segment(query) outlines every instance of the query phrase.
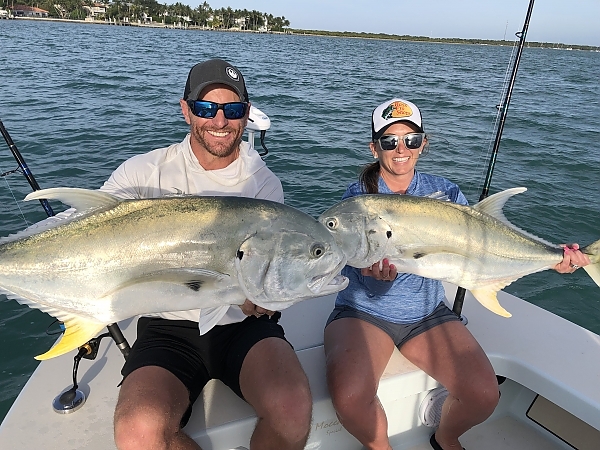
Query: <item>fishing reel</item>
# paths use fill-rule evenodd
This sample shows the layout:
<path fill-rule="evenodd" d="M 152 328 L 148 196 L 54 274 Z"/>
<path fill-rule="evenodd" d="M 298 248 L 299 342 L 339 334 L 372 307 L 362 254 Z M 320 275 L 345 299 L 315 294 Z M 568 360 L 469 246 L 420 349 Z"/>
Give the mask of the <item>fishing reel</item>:
<path fill-rule="evenodd" d="M 82 391 L 78 389 L 77 374 L 80 361 L 84 358 L 90 360 L 94 360 L 97 356 L 101 340 L 106 337 L 112 337 L 126 360 L 130 350 L 130 347 L 117 324 L 111 324 L 107 326 L 108 332 L 100 335 L 92 339 L 78 349 L 78 351 L 74 358 L 73 373 L 73 386 L 54 398 L 52 405 L 54 411 L 60 414 L 69 414 L 74 412 L 81 408 L 86 400 L 86 396 Z"/>
<path fill-rule="evenodd" d="M 93 360 L 97 357 L 99 347 L 101 339 L 110 335 L 105 333 L 89 341 L 78 349 L 78 353 L 74 356 L 73 375 L 73 386 L 69 389 L 53 399 L 52 406 L 54 411 L 60 414 L 68 414 L 76 411 L 82 407 L 86 400 L 86 396 L 82 391 L 78 389 L 77 375 L 79 364 L 82 358 Z"/>

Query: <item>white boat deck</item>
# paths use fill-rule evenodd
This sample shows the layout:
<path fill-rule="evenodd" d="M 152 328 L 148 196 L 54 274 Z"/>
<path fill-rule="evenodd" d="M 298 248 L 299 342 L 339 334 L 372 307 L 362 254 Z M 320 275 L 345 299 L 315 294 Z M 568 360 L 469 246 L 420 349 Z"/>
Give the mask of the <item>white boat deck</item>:
<path fill-rule="evenodd" d="M 573 448 L 528 418 L 525 413 L 538 393 L 578 417 L 572 422 L 585 430 L 577 433 L 594 444 L 579 444 L 579 450 L 600 450 L 600 337 L 567 321 L 507 294 L 501 294 L 501 303 L 514 314 L 512 319 L 504 319 L 486 311 L 467 293 L 464 311 L 469 320 L 468 326 L 487 352 L 497 373 L 509 378 L 501 387 L 502 395 L 500 404 L 490 419 L 466 433 L 461 440 L 467 450 L 539 450 L 569 449 Z M 106 339 L 102 343 L 96 361 L 82 360 L 79 371 L 79 388 L 89 396 L 87 402 L 80 410 L 68 415 L 55 414 L 51 408 L 53 397 L 70 387 L 72 358 L 62 357 L 47 361 L 39 366 L 0 427 L 0 448 L 43 449 L 114 449 L 112 421 L 123 359 L 116 347 Z M 314 401 L 312 432 L 306 449 L 329 449 L 358 450 L 362 447 L 338 422 L 329 399 L 324 379 L 325 364 L 322 344 L 323 326 L 332 307 L 333 297 L 300 302 L 284 314 L 282 323 L 310 380 Z M 431 450 L 428 441 L 431 430 L 420 424 L 416 413 L 423 397 L 438 384 L 395 352 L 380 384 L 379 395 L 389 418 L 389 432 L 394 450 Z M 202 401 L 197 401 L 186 431 L 206 450 L 227 450 L 247 446 L 255 421 L 254 411 L 220 382 L 213 381 L 203 390 Z M 135 337 L 131 320 L 121 324 L 131 343 Z M 447 294 L 453 299 L 454 288 Z M 32 434 L 32 420 L 37 422 Z"/>

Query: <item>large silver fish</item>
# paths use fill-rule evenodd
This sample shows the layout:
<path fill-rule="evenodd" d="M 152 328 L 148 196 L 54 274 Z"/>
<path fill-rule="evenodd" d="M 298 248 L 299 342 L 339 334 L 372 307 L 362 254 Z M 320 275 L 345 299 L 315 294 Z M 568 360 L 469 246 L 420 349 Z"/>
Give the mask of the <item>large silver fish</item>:
<path fill-rule="evenodd" d="M 0 241 L 0 290 L 10 298 L 46 312 L 65 323 L 66 331 L 59 343 L 37 359 L 47 359 L 70 351 L 85 343 L 108 324 L 137 315 L 160 312 L 189 310 L 229 304 L 242 304 L 246 298 L 269 310 L 281 310 L 301 300 L 341 291 L 349 281 L 338 274 L 346 261 L 345 256 L 325 227 L 308 215 L 294 208 L 272 201 L 235 197 L 210 197 L 180 196 L 141 200 L 121 200 L 107 193 L 81 189 L 55 188 L 31 193 L 25 199 L 57 199 L 81 211 L 65 219 L 50 219 L 50 224 L 35 226 Z"/>
<path fill-rule="evenodd" d="M 560 246 L 547 242 L 516 227 L 505 218 L 502 209 L 506 201 L 515 194 L 525 192 L 526 188 L 513 188 L 490 196 L 472 207 L 434 199 L 402 195 L 385 195 L 379 194 L 356 196 L 344 200 L 324 212 L 319 219 L 330 231 L 346 254 L 350 267 L 365 268 L 387 257 L 397 268 L 398 272 L 411 273 L 425 277 L 450 282 L 468 289 L 482 305 L 501 316 L 510 317 L 510 313 L 500 306 L 496 292 L 523 276 L 551 268 L 563 259 L 563 251 Z M 600 287 L 600 240 L 580 250 L 590 257 L 592 264 L 583 268 Z"/>

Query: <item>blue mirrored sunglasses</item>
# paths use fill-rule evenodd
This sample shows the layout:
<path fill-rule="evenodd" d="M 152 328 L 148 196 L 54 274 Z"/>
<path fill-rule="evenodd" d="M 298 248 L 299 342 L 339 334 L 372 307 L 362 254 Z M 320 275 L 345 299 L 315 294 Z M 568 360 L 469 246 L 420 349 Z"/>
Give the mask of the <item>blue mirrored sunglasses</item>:
<path fill-rule="evenodd" d="M 248 103 L 243 102 L 215 103 L 210 101 L 198 100 L 197 101 L 189 100 L 187 102 L 193 114 L 198 117 L 209 119 L 214 118 L 219 110 L 222 110 L 226 119 L 240 119 L 244 117 L 247 111 Z"/>
<path fill-rule="evenodd" d="M 381 149 L 385 151 L 394 150 L 397 148 L 401 140 L 402 140 L 406 148 L 410 150 L 414 150 L 421 147 L 426 136 L 426 133 L 410 133 L 402 136 L 396 135 L 385 135 L 380 138 L 379 142 Z"/>

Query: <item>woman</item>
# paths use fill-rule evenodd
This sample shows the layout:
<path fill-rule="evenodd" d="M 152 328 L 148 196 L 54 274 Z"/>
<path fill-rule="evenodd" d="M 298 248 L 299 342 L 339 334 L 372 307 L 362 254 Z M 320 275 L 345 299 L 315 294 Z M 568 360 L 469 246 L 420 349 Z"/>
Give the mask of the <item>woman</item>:
<path fill-rule="evenodd" d="M 484 421 L 494 411 L 499 399 L 498 383 L 493 368 L 481 347 L 460 320 L 444 303 L 444 290 L 441 282 L 411 274 L 397 273 L 397 269 L 385 259 L 369 268 L 357 269 L 346 266 L 342 273 L 350 279 L 349 287 L 338 294 L 335 308 L 328 320 L 325 331 L 325 345 L 328 385 L 336 412 L 341 422 L 368 450 L 391 450 L 387 434 L 387 421 L 385 413 L 376 396 L 379 381 L 395 347 L 409 360 L 445 387 L 449 392 L 443 404 L 439 426 L 429 441 L 435 450 L 461 449 L 458 438 L 473 426 Z M 467 201 L 457 185 L 444 178 L 418 172 L 414 169 L 420 156 L 427 149 L 428 143 L 419 109 L 411 101 L 392 99 L 378 106 L 373 112 L 371 152 L 376 161 L 364 169 L 359 181 L 350 185 L 342 198 L 368 193 L 426 195 L 441 191 L 453 202 L 466 205 Z M 571 272 L 590 262 L 575 243 L 571 248 L 565 247 L 564 260 L 554 268 L 561 273 Z"/>

